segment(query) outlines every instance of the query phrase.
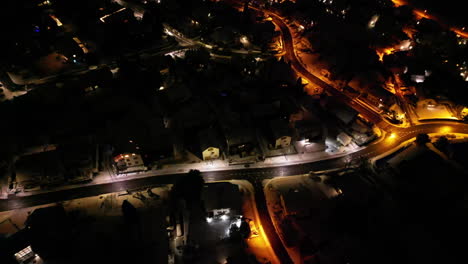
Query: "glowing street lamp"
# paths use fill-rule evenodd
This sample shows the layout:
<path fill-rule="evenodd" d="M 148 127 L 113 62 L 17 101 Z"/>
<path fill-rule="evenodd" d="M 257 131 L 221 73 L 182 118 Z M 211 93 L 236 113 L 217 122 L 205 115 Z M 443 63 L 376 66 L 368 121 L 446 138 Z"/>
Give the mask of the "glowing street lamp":
<path fill-rule="evenodd" d="M 440 128 L 440 133 L 450 133 L 451 131 L 451 127 L 449 126 L 444 126 Z"/>
<path fill-rule="evenodd" d="M 240 38 L 240 42 L 244 45 L 248 45 L 249 43 L 249 41 L 247 37 L 245 36 L 241 36 Z"/>

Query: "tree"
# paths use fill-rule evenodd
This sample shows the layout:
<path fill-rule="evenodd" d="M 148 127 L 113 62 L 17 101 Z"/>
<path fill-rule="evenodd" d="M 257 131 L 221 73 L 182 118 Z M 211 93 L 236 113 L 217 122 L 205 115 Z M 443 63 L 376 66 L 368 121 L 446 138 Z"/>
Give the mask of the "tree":
<path fill-rule="evenodd" d="M 244 219 L 246 218 L 242 218 L 242 220 L 239 231 L 242 238 L 247 239 L 250 235 L 251 230 L 250 227 L 249 223 Z"/>
<path fill-rule="evenodd" d="M 137 223 L 138 219 L 138 216 L 136 208 L 127 200 L 124 200 L 122 204 L 122 211 L 124 219 L 126 224 L 133 224 Z"/>
<path fill-rule="evenodd" d="M 416 142 L 415 140 L 416 145 L 420 146 L 424 146 L 431 141 L 428 135 L 429 134 L 422 133 L 420 134 L 418 134 L 416 138 Z"/>
<path fill-rule="evenodd" d="M 53 259 L 57 260 L 62 258 L 68 256 L 72 249 L 69 246 L 72 241 L 72 228 L 70 218 L 62 205 L 57 205 L 55 206 L 35 209 L 28 217 L 26 221 L 26 228 L 29 232 L 31 246 L 34 252 L 38 253 L 45 260 Z M 62 261 L 58 261 L 59 264 Z"/>
<path fill-rule="evenodd" d="M 201 193 L 205 182 L 201 175 L 200 171 L 196 170 L 190 170 L 185 176 L 181 176 L 179 180 L 175 184 L 172 189 L 171 193 L 173 196 L 173 198 L 180 199 L 184 199 L 189 205 L 194 203 L 200 201 L 201 197 Z"/>
<path fill-rule="evenodd" d="M 441 151 L 445 153 L 449 152 L 448 151 L 448 148 L 450 143 L 447 137 L 443 136 L 441 137 L 439 137 L 434 144 L 436 148 L 437 148 Z"/>

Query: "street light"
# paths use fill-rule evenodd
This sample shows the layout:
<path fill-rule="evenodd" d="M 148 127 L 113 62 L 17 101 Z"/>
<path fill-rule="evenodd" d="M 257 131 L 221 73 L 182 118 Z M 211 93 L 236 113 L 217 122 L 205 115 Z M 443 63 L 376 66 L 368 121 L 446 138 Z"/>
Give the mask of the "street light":
<path fill-rule="evenodd" d="M 442 128 L 441 126 L 440 133 L 450 133 L 451 131 L 451 127 L 449 126 L 443 126 Z"/>
<path fill-rule="evenodd" d="M 248 45 L 249 43 L 249 41 L 247 37 L 246 36 L 242 36 L 240 39 L 240 42 L 244 45 Z"/>

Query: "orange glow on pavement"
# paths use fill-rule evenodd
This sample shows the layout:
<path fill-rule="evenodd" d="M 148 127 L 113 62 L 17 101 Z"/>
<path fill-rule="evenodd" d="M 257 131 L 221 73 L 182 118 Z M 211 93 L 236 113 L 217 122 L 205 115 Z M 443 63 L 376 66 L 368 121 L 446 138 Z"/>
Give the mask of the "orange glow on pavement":
<path fill-rule="evenodd" d="M 417 19 L 421 19 L 423 18 L 436 20 L 437 22 L 437 19 L 435 18 L 423 11 L 415 9 L 414 12 L 416 16 Z"/>
<path fill-rule="evenodd" d="M 380 61 L 383 61 L 383 56 L 385 55 L 389 55 L 396 51 L 395 50 L 394 48 L 386 48 L 382 50 L 378 50 L 376 51 Z"/>
<path fill-rule="evenodd" d="M 392 1 L 396 7 L 398 7 L 403 5 L 407 5 L 407 2 L 402 0 L 392 0 Z"/>
<path fill-rule="evenodd" d="M 254 222 L 254 226 L 256 226 L 257 227 L 258 235 L 252 235 L 247 239 L 247 243 L 248 243 L 250 249 L 254 252 L 262 251 L 263 252 L 269 252 L 270 261 L 273 263 L 280 263 L 279 260 L 273 251 L 270 243 L 268 238 L 265 233 L 263 227 L 260 223 Z"/>
<path fill-rule="evenodd" d="M 409 38 L 413 39 L 413 36 L 415 32 L 415 30 L 411 28 L 405 27 L 404 29 L 403 27 L 403 32 L 407 34 L 409 37 Z"/>
<path fill-rule="evenodd" d="M 453 31 L 460 36 L 464 38 L 467 38 L 468 40 L 468 32 L 463 31 L 460 29 L 455 28 L 451 28 L 452 32 Z"/>

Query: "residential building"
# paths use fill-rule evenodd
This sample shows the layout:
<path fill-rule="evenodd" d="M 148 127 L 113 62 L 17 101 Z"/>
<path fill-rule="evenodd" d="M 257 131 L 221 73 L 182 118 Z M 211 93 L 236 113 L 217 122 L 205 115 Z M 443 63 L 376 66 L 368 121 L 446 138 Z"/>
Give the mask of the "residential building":
<path fill-rule="evenodd" d="M 389 107 L 394 103 L 395 103 L 395 96 L 389 91 L 385 89 L 381 86 L 376 86 L 370 90 L 369 93 L 364 93 L 364 96 L 372 103 L 377 106 L 382 107 L 384 106 Z"/>
<path fill-rule="evenodd" d="M 51 147 L 45 147 L 41 149 L 35 149 L 31 148 L 27 150 L 26 155 L 22 155 L 16 162 L 13 182 L 13 188 L 20 190 L 35 188 L 35 187 L 59 184 L 66 182 L 86 181 L 92 179 L 94 173 L 98 172 L 98 159 L 99 155 L 96 145 L 85 141 L 78 141 L 82 144 L 67 144 Z"/>
<path fill-rule="evenodd" d="M 198 136 L 200 145 L 200 150 L 202 154 L 202 159 L 206 161 L 209 160 L 219 159 L 222 153 L 222 144 L 217 133 L 216 132 L 214 128 L 209 128 L 199 132 Z"/>
<path fill-rule="evenodd" d="M 2 249 L 0 252 L 0 263 L 5 264 L 12 264 L 23 263 L 28 264 L 38 260 L 38 256 L 32 251 L 31 246 L 30 231 L 26 229 L 22 229 L 17 232 L 6 237 L 0 239 L 0 248 Z"/>
<path fill-rule="evenodd" d="M 241 157 L 251 156 L 255 155 L 255 148 L 256 144 L 255 135 L 252 129 L 247 127 L 245 128 L 237 127 L 226 133 L 226 141 L 229 155 L 238 155 Z"/>
<path fill-rule="evenodd" d="M 322 141 L 323 137 L 323 129 L 321 124 L 313 120 L 299 120 L 295 122 L 294 121 L 294 126 L 296 134 L 296 140 L 300 141 L 309 142 L 317 142 Z"/>
<path fill-rule="evenodd" d="M 250 156 L 255 156 L 257 153 L 257 144 L 256 135 L 254 130 L 251 125 L 251 120 L 249 115 L 237 113 L 232 111 L 228 106 L 224 106 L 222 110 L 217 112 L 218 119 L 219 121 L 226 140 L 227 153 L 231 156 L 239 155 L 239 158 L 244 158 Z"/>
<path fill-rule="evenodd" d="M 337 141 L 343 145 L 344 146 L 345 146 L 349 145 L 352 141 L 352 137 L 351 137 L 347 134 L 343 132 L 342 132 L 337 135 Z"/>
<path fill-rule="evenodd" d="M 270 142 L 271 147 L 276 149 L 289 147 L 291 145 L 292 137 L 292 132 L 286 121 L 281 119 L 278 119 L 270 121 Z"/>
<path fill-rule="evenodd" d="M 333 103 L 329 103 L 328 105 L 328 109 L 330 113 L 337 117 L 344 125 L 348 125 L 352 123 L 356 118 L 358 116 L 358 112 L 350 107 L 343 104 Z"/>
<path fill-rule="evenodd" d="M 114 158 L 114 162 L 116 167 L 118 171 L 118 173 L 126 173 L 136 171 L 140 171 L 145 170 L 147 169 L 144 164 L 143 160 L 140 154 L 132 153 L 123 153 L 125 154 L 120 154 L 115 157 Z"/>

